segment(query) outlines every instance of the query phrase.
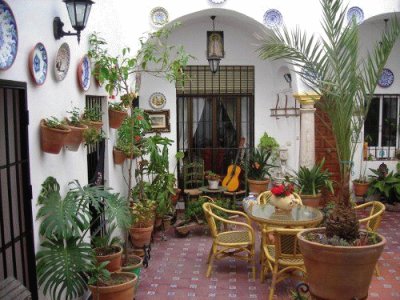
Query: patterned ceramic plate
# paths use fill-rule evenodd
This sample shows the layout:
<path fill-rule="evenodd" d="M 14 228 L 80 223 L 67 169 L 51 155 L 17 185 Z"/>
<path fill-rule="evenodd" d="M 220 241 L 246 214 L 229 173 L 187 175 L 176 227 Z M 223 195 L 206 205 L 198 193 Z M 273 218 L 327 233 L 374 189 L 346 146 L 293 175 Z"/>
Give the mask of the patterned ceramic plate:
<path fill-rule="evenodd" d="M 80 86 L 83 91 L 87 91 L 89 89 L 90 85 L 91 68 L 90 61 L 87 55 L 85 55 L 81 60 L 78 66 L 78 73 L 77 71 L 78 81 Z"/>
<path fill-rule="evenodd" d="M 220 4 L 226 1 L 224 0 L 208 0 L 211 2 L 215 4 Z"/>
<path fill-rule="evenodd" d="M 381 87 L 385 88 L 389 87 L 393 84 L 394 80 L 394 75 L 392 71 L 390 69 L 384 68 L 382 72 L 381 78 L 379 79 L 378 84 Z"/>
<path fill-rule="evenodd" d="M 270 9 L 266 11 L 263 17 L 263 21 L 266 27 L 270 28 L 270 29 L 281 26 L 283 22 L 283 18 L 281 13 L 276 9 Z"/>
<path fill-rule="evenodd" d="M 353 17 L 355 18 L 357 24 L 360 24 L 364 19 L 364 14 L 362 9 L 358 7 L 354 6 L 354 7 L 349 8 L 347 12 L 347 19 L 349 23 L 351 22 Z"/>
<path fill-rule="evenodd" d="M 55 77 L 57 81 L 62 81 L 66 76 L 67 75 L 70 63 L 70 49 L 68 44 L 67 43 L 63 43 L 58 50 L 55 61 Z"/>
<path fill-rule="evenodd" d="M 161 27 L 165 25 L 169 21 L 169 17 L 168 13 L 166 9 L 162 7 L 156 7 L 151 10 L 150 15 L 151 20 L 152 24 L 156 27 Z"/>
<path fill-rule="evenodd" d="M 156 92 L 151 95 L 149 99 L 150 106 L 154 109 L 158 110 L 163 108 L 164 107 L 166 103 L 166 99 L 165 95 L 159 92 Z"/>
<path fill-rule="evenodd" d="M 5 70 L 11 67 L 16 57 L 18 48 L 18 39 L 17 24 L 11 9 L 7 3 L 2 0 L 0 3 L 0 70 Z"/>
<path fill-rule="evenodd" d="M 45 81 L 47 76 L 48 66 L 48 59 L 47 52 L 45 46 L 41 43 L 37 43 L 35 47 L 31 50 L 29 58 L 29 67 L 31 75 L 34 81 L 37 85 L 42 85 Z"/>

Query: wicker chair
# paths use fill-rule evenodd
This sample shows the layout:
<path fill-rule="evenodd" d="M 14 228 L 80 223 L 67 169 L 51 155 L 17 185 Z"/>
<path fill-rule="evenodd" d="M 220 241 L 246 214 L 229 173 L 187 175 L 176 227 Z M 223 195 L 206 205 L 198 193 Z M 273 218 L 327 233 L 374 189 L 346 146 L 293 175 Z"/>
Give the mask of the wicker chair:
<path fill-rule="evenodd" d="M 378 201 L 372 201 L 359 205 L 358 205 L 353 208 L 357 211 L 363 209 L 370 209 L 369 216 L 367 217 L 362 218 L 358 220 L 360 224 L 360 225 L 364 225 L 366 230 L 372 232 L 376 232 L 380 225 L 385 209 L 385 208 L 384 204 Z M 377 276 L 380 276 L 380 272 L 379 270 L 378 263 L 377 263 L 375 268 L 375 272 Z"/>
<path fill-rule="evenodd" d="M 267 234 L 272 233 L 274 236 L 274 244 L 263 244 L 264 259 L 261 272 L 261 280 L 262 282 L 269 269 L 272 273 L 272 280 L 270 290 L 269 299 L 273 299 L 276 284 L 281 281 L 290 276 L 299 276 L 298 271 L 300 271 L 303 280 L 306 273 L 303 258 L 298 244 L 297 235 L 302 229 L 296 229 L 277 228 L 269 230 L 263 230 L 263 234 Z"/>
<path fill-rule="evenodd" d="M 207 263 L 209 264 L 207 271 L 206 276 L 210 277 L 214 260 L 233 256 L 236 258 L 244 260 L 252 263 L 252 275 L 255 280 L 255 235 L 249 218 L 245 213 L 238 211 L 228 210 L 218 206 L 210 202 L 203 203 L 203 208 L 207 222 L 209 226 L 213 241 L 212 247 L 211 247 Z M 240 222 L 226 219 L 217 215 L 219 212 L 223 212 L 229 215 L 239 215 L 245 218 L 247 222 Z M 222 225 L 234 225 L 242 227 L 241 230 L 232 230 L 222 231 L 218 228 L 228 228 L 224 226 L 217 226 L 217 221 Z M 238 255 L 243 252 L 248 256 Z"/>

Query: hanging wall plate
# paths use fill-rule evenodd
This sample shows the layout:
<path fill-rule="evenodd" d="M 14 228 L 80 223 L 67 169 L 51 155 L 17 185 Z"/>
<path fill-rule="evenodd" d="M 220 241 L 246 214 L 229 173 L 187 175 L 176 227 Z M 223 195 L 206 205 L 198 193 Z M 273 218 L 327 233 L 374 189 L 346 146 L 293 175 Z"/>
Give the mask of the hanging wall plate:
<path fill-rule="evenodd" d="M 393 84 L 394 80 L 394 75 L 392 71 L 390 69 L 384 68 L 382 72 L 382 74 L 378 82 L 378 84 L 380 87 L 385 88 L 389 87 Z"/>
<path fill-rule="evenodd" d="M 77 74 L 78 78 L 78 81 L 80 86 L 83 91 L 87 91 L 88 90 L 90 86 L 90 82 L 91 70 L 90 61 L 87 55 L 85 55 L 81 60 L 78 66 Z"/>
<path fill-rule="evenodd" d="M 208 0 L 211 2 L 215 4 L 220 4 L 226 1 L 224 0 Z"/>
<path fill-rule="evenodd" d="M 265 26 L 270 29 L 281 26 L 283 22 L 283 18 L 282 15 L 279 10 L 275 9 L 270 9 L 266 11 L 263 17 L 263 21 Z"/>
<path fill-rule="evenodd" d="M 47 52 L 45 46 L 41 43 L 37 43 L 33 49 L 31 51 L 29 57 L 29 68 L 33 81 L 38 85 L 42 85 L 45 81 L 47 76 L 48 68 L 48 59 Z"/>
<path fill-rule="evenodd" d="M 354 17 L 356 21 L 357 24 L 360 24 L 364 19 L 364 13 L 362 9 L 358 7 L 354 6 L 354 7 L 349 8 L 347 12 L 347 19 L 349 23 L 352 22 L 352 18 Z"/>
<path fill-rule="evenodd" d="M 54 69 L 55 71 L 55 77 L 57 81 L 62 81 L 66 76 L 68 72 L 70 61 L 70 49 L 68 44 L 67 43 L 63 43 L 58 50 L 55 61 Z"/>
<path fill-rule="evenodd" d="M 16 57 L 18 48 L 18 38 L 17 25 L 12 10 L 6 2 L 2 0 L 0 3 L 0 70 L 5 70 L 11 67 Z"/>
<path fill-rule="evenodd" d="M 168 13 L 166 9 L 162 7 L 156 7 L 152 9 L 150 13 L 151 23 L 152 21 L 153 26 L 157 27 L 161 27 L 168 23 L 169 19 L 169 17 Z"/>
<path fill-rule="evenodd" d="M 156 92 L 151 95 L 149 99 L 149 103 L 152 108 L 156 110 L 160 110 L 161 109 L 165 106 L 166 102 L 166 98 L 165 95 L 159 92 Z"/>

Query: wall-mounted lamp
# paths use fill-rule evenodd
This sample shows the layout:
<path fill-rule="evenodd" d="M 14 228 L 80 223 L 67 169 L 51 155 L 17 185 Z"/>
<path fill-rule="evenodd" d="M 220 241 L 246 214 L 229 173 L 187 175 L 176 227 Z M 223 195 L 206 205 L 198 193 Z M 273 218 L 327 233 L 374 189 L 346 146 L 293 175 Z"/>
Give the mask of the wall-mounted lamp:
<path fill-rule="evenodd" d="M 210 18 L 212 19 L 213 25 L 213 30 L 211 31 L 207 31 L 207 59 L 209 63 L 210 69 L 212 73 L 216 73 L 218 71 L 219 67 L 220 60 L 224 57 L 224 40 L 223 31 L 215 31 L 215 16 L 211 16 Z"/>
<path fill-rule="evenodd" d="M 291 88 L 291 84 L 292 80 L 291 75 L 290 73 L 287 73 L 283 75 L 285 80 L 289 85 L 289 88 Z"/>
<path fill-rule="evenodd" d="M 53 21 L 53 31 L 56 41 L 64 36 L 71 36 L 76 35 L 78 40 L 78 45 L 80 41 L 80 33 L 86 26 L 91 9 L 91 5 L 95 3 L 91 0 L 63 0 L 66 4 L 67 9 L 72 27 L 78 32 L 72 34 L 70 31 L 66 32 L 63 31 L 64 24 L 59 17 L 55 17 Z"/>

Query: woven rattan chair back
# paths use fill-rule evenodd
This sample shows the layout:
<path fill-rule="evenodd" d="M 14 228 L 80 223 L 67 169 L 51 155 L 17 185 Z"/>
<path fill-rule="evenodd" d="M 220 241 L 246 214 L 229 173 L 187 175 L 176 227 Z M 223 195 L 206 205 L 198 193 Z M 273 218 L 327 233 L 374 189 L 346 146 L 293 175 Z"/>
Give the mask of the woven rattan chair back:
<path fill-rule="evenodd" d="M 183 165 L 183 179 L 184 189 L 191 189 L 198 188 L 202 186 L 204 186 L 204 161 L 200 159 L 195 159 L 197 160 L 189 161 L 185 161 Z"/>

